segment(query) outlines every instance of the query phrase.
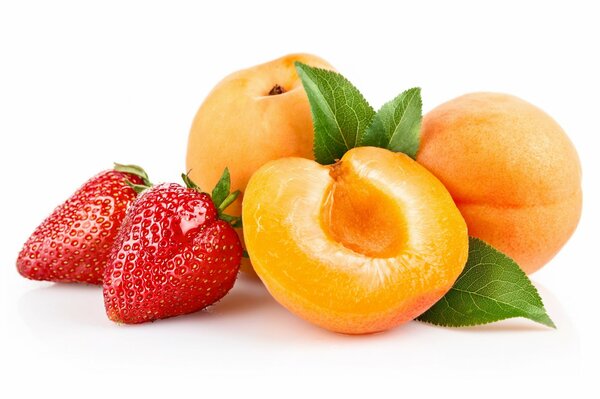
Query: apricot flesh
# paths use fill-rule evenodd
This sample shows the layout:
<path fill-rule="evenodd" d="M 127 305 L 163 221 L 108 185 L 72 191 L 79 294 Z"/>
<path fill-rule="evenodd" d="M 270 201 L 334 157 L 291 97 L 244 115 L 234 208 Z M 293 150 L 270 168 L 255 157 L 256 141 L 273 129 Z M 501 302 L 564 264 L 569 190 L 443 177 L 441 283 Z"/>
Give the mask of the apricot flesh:
<path fill-rule="evenodd" d="M 496 93 L 473 93 L 459 97 L 439 106 L 427 114 L 423 119 L 421 145 L 416 159 L 441 180 L 452 195 L 467 223 L 471 235 L 482 239 L 513 258 L 526 273 L 532 273 L 542 267 L 558 252 L 575 230 L 580 217 L 582 199 L 580 162 L 574 146 L 562 129 L 550 116 L 531 104 L 514 96 Z"/>
<path fill-rule="evenodd" d="M 186 166 L 192 180 L 205 190 L 215 186 L 224 168 L 228 166 L 231 176 L 232 190 L 244 190 L 251 175 L 261 166 L 270 160 L 291 156 L 313 158 L 313 129 L 311 112 L 307 97 L 294 66 L 296 61 L 324 69 L 333 69 L 327 62 L 316 56 L 308 54 L 291 54 L 269 62 L 236 72 L 228 76 L 215 86 L 201 105 L 193 121 L 188 140 Z M 228 208 L 228 213 L 239 217 L 243 195 Z M 242 269 L 251 270 L 245 261 Z M 241 238 L 243 233 L 238 229 Z"/>
<path fill-rule="evenodd" d="M 466 225 L 447 190 L 434 176 L 408 156 L 373 147 L 361 147 L 349 150 L 336 165 L 324 166 L 303 158 L 285 158 L 269 162 L 255 173 L 247 186 L 243 204 L 243 219 L 247 249 L 256 272 L 275 299 L 295 314 L 321 327 L 341 333 L 356 334 L 382 331 L 415 318 L 440 299 L 451 287 L 463 268 L 467 258 L 468 240 Z"/>

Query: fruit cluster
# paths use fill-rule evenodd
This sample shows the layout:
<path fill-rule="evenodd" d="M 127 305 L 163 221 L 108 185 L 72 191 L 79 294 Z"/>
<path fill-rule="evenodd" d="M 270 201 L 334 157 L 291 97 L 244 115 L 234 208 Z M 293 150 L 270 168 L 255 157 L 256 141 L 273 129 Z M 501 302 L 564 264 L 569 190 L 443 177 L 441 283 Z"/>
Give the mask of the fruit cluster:
<path fill-rule="evenodd" d="M 312 55 L 295 54 L 230 75 L 214 88 L 195 116 L 189 137 L 185 186 L 172 183 L 153 186 L 142 168 L 122 164 L 91 179 L 36 229 L 18 256 L 17 267 L 22 276 L 37 280 L 102 284 L 108 318 L 122 323 L 139 323 L 196 311 L 216 302 L 233 287 L 239 268 L 257 274 L 273 297 L 294 314 L 331 331 L 353 334 L 382 331 L 416 318 L 439 325 L 458 326 L 486 323 L 510 317 L 523 317 L 554 327 L 527 275 L 539 269 L 557 253 L 575 230 L 581 213 L 581 169 L 575 149 L 559 125 L 540 109 L 513 96 L 491 93 L 473 93 L 448 101 L 421 118 L 421 100 L 419 88 L 407 90 L 375 112 L 356 88 L 325 61 Z M 210 195 L 193 182 L 203 187 L 215 187 Z"/>
<path fill-rule="evenodd" d="M 38 227 L 25 244 L 17 260 L 17 268 L 22 275 L 30 279 L 63 282 L 80 282 L 103 285 L 104 301 L 108 317 L 115 322 L 138 323 L 194 312 L 218 301 L 233 287 L 242 257 L 242 245 L 233 227 L 239 220 L 222 212 L 240 193 L 229 193 L 229 174 L 227 170 L 211 195 L 204 192 L 184 174 L 185 187 L 174 182 L 152 186 L 144 170 L 136 166 L 116 164 L 114 170 L 105 171 L 90 179 Z"/>

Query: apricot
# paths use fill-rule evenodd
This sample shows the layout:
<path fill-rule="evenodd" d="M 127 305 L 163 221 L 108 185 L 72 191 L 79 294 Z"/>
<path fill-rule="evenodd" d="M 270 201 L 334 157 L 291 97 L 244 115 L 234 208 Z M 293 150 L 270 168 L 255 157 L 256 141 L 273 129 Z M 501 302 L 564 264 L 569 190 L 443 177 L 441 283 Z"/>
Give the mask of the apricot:
<path fill-rule="evenodd" d="M 550 116 L 528 102 L 510 95 L 495 93 L 473 93 L 459 97 L 439 106 L 427 114 L 423 120 L 421 146 L 416 159 L 442 181 L 450 192 L 467 223 L 470 235 L 483 239 L 515 260 L 526 273 L 532 273 L 542 267 L 558 252 L 575 230 L 580 217 L 582 200 L 580 163 L 574 146 L 561 128 Z"/>
<path fill-rule="evenodd" d="M 200 107 L 193 121 L 188 142 L 186 164 L 192 179 L 202 188 L 215 186 L 224 168 L 228 166 L 231 176 L 232 190 L 244 190 L 251 175 L 261 166 L 270 160 L 290 156 L 313 158 L 313 131 L 312 118 L 307 96 L 295 69 L 294 62 L 299 61 L 309 65 L 326 69 L 333 69 L 328 63 L 319 57 L 308 54 L 291 54 L 278 59 L 231 74 L 215 86 Z M 227 209 L 230 214 L 240 216 L 242 195 Z M 248 271 L 248 263 L 242 266 Z M 243 234 L 238 230 L 241 239 Z"/>
<path fill-rule="evenodd" d="M 358 334 L 382 331 L 415 318 L 439 300 L 451 287 L 465 265 L 468 249 L 468 238 L 466 225 L 447 190 L 431 173 L 406 155 L 372 147 L 360 147 L 349 150 L 335 165 L 323 166 L 311 160 L 292 157 L 268 162 L 253 175 L 246 189 L 242 213 L 247 249 L 256 272 L 274 298 L 293 313 L 319 326 L 339 333 Z"/>

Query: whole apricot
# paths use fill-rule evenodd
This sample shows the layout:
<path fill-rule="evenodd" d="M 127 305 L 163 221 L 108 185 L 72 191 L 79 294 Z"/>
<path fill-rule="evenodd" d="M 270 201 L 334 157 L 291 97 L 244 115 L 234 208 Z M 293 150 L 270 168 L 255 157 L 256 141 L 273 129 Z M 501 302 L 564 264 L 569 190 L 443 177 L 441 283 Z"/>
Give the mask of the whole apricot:
<path fill-rule="evenodd" d="M 313 129 L 312 118 L 307 96 L 293 64 L 297 61 L 316 67 L 333 69 L 327 62 L 316 56 L 308 54 L 292 54 L 269 62 L 233 73 L 225 78 L 213 88 L 198 110 L 189 134 L 186 163 L 191 179 L 201 187 L 214 187 L 225 167 L 230 168 L 232 190 L 244 190 L 251 175 L 266 162 L 283 157 L 294 156 L 313 158 Z M 228 209 L 229 214 L 240 216 L 242 195 Z M 247 263 L 242 265 L 245 270 L 250 270 Z"/>
<path fill-rule="evenodd" d="M 276 300 L 295 314 L 319 326 L 336 332 L 358 334 L 382 331 L 413 319 L 433 305 L 449 290 L 464 267 L 468 252 L 468 238 L 466 225 L 447 190 L 430 172 L 406 155 L 372 147 L 359 147 L 350 150 L 335 165 L 323 166 L 311 160 L 299 158 L 284 158 L 267 163 L 252 176 L 246 190 L 242 213 L 246 243 L 255 271 Z"/>
<path fill-rule="evenodd" d="M 416 159 L 442 181 L 451 194 L 467 223 L 470 235 L 480 238 L 513 258 L 526 273 L 532 273 L 542 267 L 558 252 L 575 230 L 580 217 L 582 201 L 580 162 L 574 146 L 560 126 L 550 116 L 528 102 L 510 95 L 495 93 L 473 93 L 456 98 L 433 109 L 423 119 L 421 146 Z"/>

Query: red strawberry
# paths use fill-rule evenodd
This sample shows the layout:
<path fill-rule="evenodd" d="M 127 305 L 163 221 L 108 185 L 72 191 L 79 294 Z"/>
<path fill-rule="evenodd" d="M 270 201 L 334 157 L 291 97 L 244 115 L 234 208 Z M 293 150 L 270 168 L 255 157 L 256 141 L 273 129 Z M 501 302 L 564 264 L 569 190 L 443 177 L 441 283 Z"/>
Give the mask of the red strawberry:
<path fill-rule="evenodd" d="M 220 299 L 234 286 L 242 255 L 242 246 L 232 224 L 237 225 L 238 219 L 224 214 L 223 209 L 236 199 L 239 192 L 229 194 L 229 174 L 227 169 L 211 196 L 203 192 L 184 175 L 187 187 L 174 183 L 160 184 L 145 191 L 134 201 L 124 221 L 109 258 L 104 280 L 104 298 L 107 315 L 113 321 L 127 323 L 139 323 L 194 312 L 212 304 Z"/>
<path fill-rule="evenodd" d="M 40 224 L 26 242 L 17 259 L 17 268 L 20 274 L 29 279 L 62 282 L 83 282 L 93 284 L 101 284 L 108 255 L 127 209 L 136 196 L 135 185 L 149 184 L 147 174 L 137 166 L 115 164 L 115 169 L 104 171 L 89 180 L 66 201 L 55 209 L 51 215 Z M 128 179 L 133 184 L 134 189 L 127 184 Z"/>

